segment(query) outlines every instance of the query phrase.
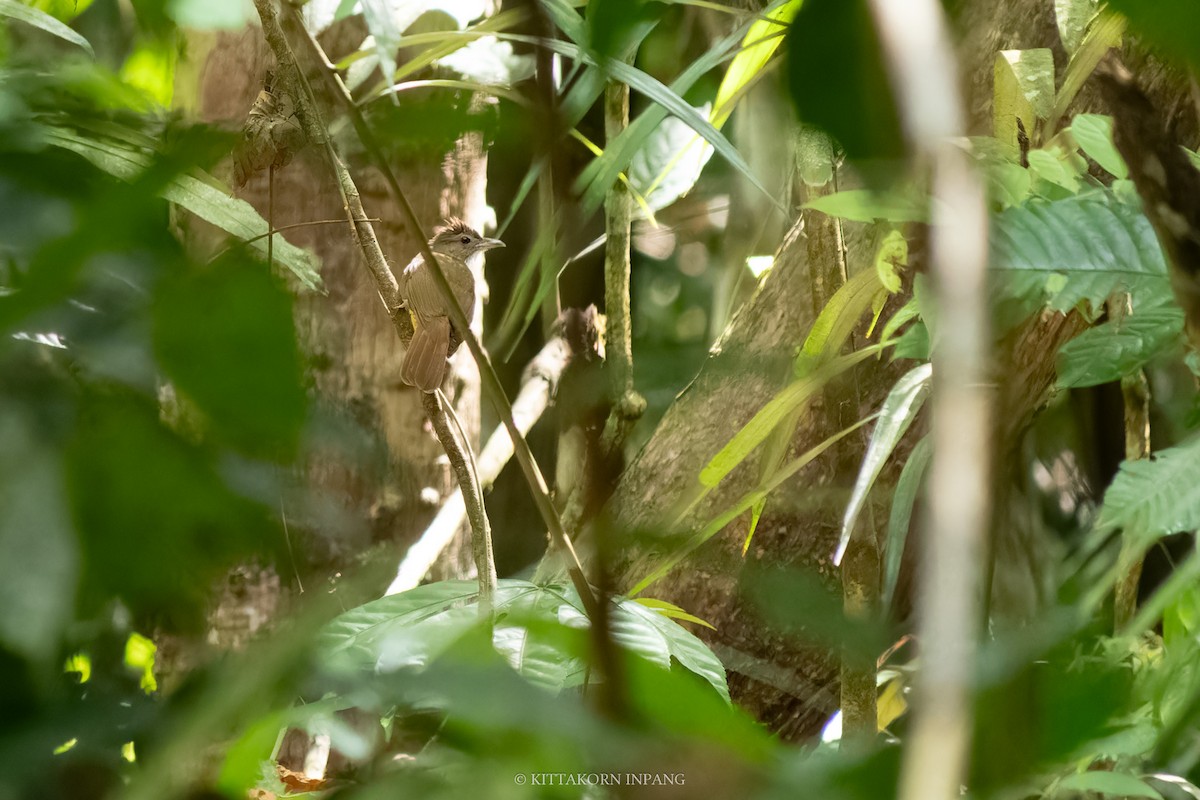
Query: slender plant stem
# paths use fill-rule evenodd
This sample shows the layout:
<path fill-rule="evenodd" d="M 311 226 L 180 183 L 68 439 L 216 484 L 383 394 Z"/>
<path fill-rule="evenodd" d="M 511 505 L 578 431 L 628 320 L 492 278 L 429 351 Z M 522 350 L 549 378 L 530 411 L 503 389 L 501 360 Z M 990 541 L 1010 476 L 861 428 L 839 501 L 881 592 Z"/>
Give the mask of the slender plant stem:
<path fill-rule="evenodd" d="M 445 448 L 458 482 L 472 530 L 481 534 L 472 536 L 472 552 L 477 572 L 480 592 L 480 614 L 485 618 L 490 618 L 497 577 L 494 561 L 490 523 L 484 509 L 479 481 L 472 459 L 468 458 L 469 445 L 458 437 L 450 423 L 441 390 L 431 393 L 422 393 L 424 408 L 440 441 L 454 441 L 456 446 Z"/>
<path fill-rule="evenodd" d="M 618 452 L 634 423 L 645 411 L 646 401 L 635 389 L 633 367 L 630 294 L 632 199 L 628 186 L 618 178 L 609 188 L 604 203 L 606 226 L 605 251 L 605 307 L 606 317 L 605 356 L 613 405 L 600 440 L 605 459 L 612 459 Z M 604 103 L 606 141 L 611 144 L 628 128 L 630 92 L 628 84 L 612 78 L 606 86 Z"/>
<path fill-rule="evenodd" d="M 921 579 L 916 600 L 918 638 L 921 648 L 921 667 L 917 675 L 911 728 L 903 755 L 899 800 L 959 800 L 966 774 L 973 718 L 972 681 L 979 634 L 983 552 L 989 514 L 991 399 L 984 378 L 990 339 L 986 299 L 987 209 L 984 191 L 965 153 L 951 142 L 965 134 L 965 114 L 960 96 L 959 72 L 941 4 L 934 0 L 870 0 L 869 5 L 888 69 L 906 137 L 922 165 L 931 169 L 935 211 L 930 232 L 930 267 L 941 335 L 934 344 L 931 428 L 932 453 L 927 529 L 921 541 Z"/>
<path fill-rule="evenodd" d="M 408 550 L 398 568 L 396 576 L 385 594 L 390 595 L 409 590 L 419 585 L 441 552 L 449 543 L 468 514 L 461 494 L 447 500 L 423 534 Z M 514 403 L 514 417 L 522 431 L 529 431 L 548 407 L 564 370 L 571 359 L 570 347 L 562 337 L 555 337 L 548 342 L 525 369 L 526 378 Z M 476 460 L 481 488 L 490 488 L 513 455 L 512 440 L 501 425 L 493 431 Z"/>
<path fill-rule="evenodd" d="M 1125 458 L 1130 461 L 1148 458 L 1150 453 L 1149 385 L 1144 370 L 1139 370 L 1121 380 L 1124 415 Z M 1120 570 L 1114 592 L 1114 631 L 1124 630 L 1137 611 L 1138 588 L 1144 560 L 1144 548 L 1131 540 L 1130 534 L 1125 532 L 1117 565 Z M 1109 318 L 1118 323 L 1132 310 L 1130 294 L 1122 293 L 1108 301 Z"/>

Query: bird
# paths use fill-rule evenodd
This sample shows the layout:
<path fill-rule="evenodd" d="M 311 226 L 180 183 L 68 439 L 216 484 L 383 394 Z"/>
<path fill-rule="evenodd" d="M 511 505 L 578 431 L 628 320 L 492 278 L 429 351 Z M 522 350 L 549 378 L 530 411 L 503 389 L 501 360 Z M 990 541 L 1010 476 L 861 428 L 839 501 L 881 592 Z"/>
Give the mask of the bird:
<path fill-rule="evenodd" d="M 435 392 L 442 383 L 448 358 L 463 340 L 462 332 L 455 330 L 449 318 L 446 303 L 423 256 L 419 253 L 404 269 L 399 280 L 402 305 L 410 315 L 414 331 L 402 364 L 401 380 L 427 393 Z M 447 279 L 460 306 L 469 319 L 474 311 L 476 290 L 473 268 L 480 267 L 486 251 L 506 246 L 498 239 L 485 237 L 459 219 L 450 218 L 437 228 L 428 243 Z"/>

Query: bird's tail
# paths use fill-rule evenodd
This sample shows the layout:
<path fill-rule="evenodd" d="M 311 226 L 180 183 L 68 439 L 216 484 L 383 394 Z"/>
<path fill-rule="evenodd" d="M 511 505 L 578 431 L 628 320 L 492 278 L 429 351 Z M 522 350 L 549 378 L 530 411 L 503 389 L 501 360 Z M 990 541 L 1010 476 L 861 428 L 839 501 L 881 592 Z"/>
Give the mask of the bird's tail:
<path fill-rule="evenodd" d="M 423 322 L 417 326 L 404 358 L 401 373 L 401 377 L 404 382 L 416 386 L 424 392 L 433 392 L 440 387 L 445 373 L 449 343 L 450 325 L 447 317 L 439 316 Z"/>

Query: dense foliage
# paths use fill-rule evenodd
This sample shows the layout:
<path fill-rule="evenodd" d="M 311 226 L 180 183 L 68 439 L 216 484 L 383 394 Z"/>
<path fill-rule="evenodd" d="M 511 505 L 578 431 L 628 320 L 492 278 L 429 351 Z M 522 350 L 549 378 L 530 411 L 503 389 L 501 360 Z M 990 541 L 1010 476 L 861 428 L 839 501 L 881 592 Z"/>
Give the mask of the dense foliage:
<path fill-rule="evenodd" d="M 293 244 L 219 179 L 238 138 L 170 111 L 191 35 L 255 22 L 243 2 L 0 1 L 0 358 L 0 797 L 539 797 L 666 796 L 876 798 L 895 794 L 908 720 L 908 685 L 922 661 L 908 639 L 913 576 L 906 574 L 932 445 L 923 423 L 942 336 L 922 259 L 933 199 L 905 140 L 867 3 L 777 0 L 752 13 L 698 0 L 510 3 L 488 17 L 481 3 L 315 1 L 304 13 L 315 30 L 350 18 L 371 36 L 338 64 L 368 123 L 389 134 L 389 157 L 443 152 L 469 127 L 513 150 L 540 102 L 587 158 L 576 174 L 551 176 L 552 153 L 527 148 L 519 169 L 493 164 L 516 193 L 493 203 L 504 230 L 544 184 L 569 186 L 571 211 L 546 209 L 485 340 L 498 360 L 517 350 L 575 259 L 560 249 L 570 227 L 596 221 L 614 184 L 631 192 L 640 233 L 668 228 L 680 202 L 753 195 L 777 224 L 804 213 L 836 220 L 862 251 L 801 340 L 784 343 L 791 377 L 745 424 L 714 442 L 683 503 L 690 512 L 747 461 L 759 472 L 754 487 L 703 524 L 668 539 L 629 591 L 597 610 L 567 581 L 503 577 L 482 619 L 476 581 L 440 581 L 361 604 L 377 576 L 370 566 L 296 598 L 266 636 L 160 681 L 154 642 L 205 635 L 215 588 L 240 563 L 295 570 L 296 552 L 281 501 L 324 441 L 344 434 L 314 397 L 294 327 L 294 302 L 322 291 L 320 259 Z M 988 590 L 987 641 L 972 658 L 976 688 L 969 795 L 983 797 L 1200 797 L 1200 589 L 1192 536 L 1200 524 L 1200 449 L 1195 360 L 1161 247 L 1104 114 L 1074 113 L 1076 95 L 1126 25 L 1170 57 L 1195 60 L 1196 43 L 1163 22 L 1190 4 L 1164 1 L 1160 17 L 1131 3 L 1054 2 L 1066 64 L 1057 77 L 1050 51 L 1005 52 L 996 62 L 995 134 L 961 140 L 987 186 L 991 216 L 989 293 L 997 343 L 1048 318 L 1078 320 L 1081 332 L 1052 353 L 1057 379 L 1038 423 L 999 471 L 1022 486 L 994 516 L 1037 544 L 1034 613 L 1015 613 Z M 871 617 L 849 616 L 822 577 L 789 569 L 752 573 L 746 605 L 781 639 L 799 638 L 878 669 L 878 736 L 840 742 L 840 716 L 814 741 L 795 745 L 731 700 L 728 654 L 706 644 L 706 620 L 648 594 L 711 538 L 732 535 L 749 551 L 765 504 L 794 499 L 796 476 L 838 442 L 863 440 L 858 479 L 830 503 L 842 553 L 875 522 L 881 568 Z M 761 242 L 726 267 L 733 287 L 641 248 L 633 290 L 639 387 L 650 397 L 651 419 L 630 439 L 632 452 L 695 371 L 764 263 Z M 1109 483 L 1089 484 L 1086 397 L 1111 385 L 1147 390 L 1154 457 L 1125 460 Z M 890 359 L 900 375 L 877 409 L 812 447 L 788 450 L 798 423 L 839 379 Z M 788 110 L 774 134 L 797 146 L 782 185 L 769 182 L 726 125 L 758 87 Z M 288 729 L 324 741 L 351 764 L 341 774 L 310 780 L 275 765 Z M 628 85 L 636 98 L 631 125 L 601 144 L 588 135 L 612 83 Z M 1131 617 L 1114 616 L 1112 594 L 1149 553 L 1169 554 Z M 331 146 L 362 155 L 350 118 L 328 109 Z M 432 92 L 415 106 L 429 123 L 414 132 L 391 104 L 410 89 Z M 496 119 L 462 112 L 475 93 L 500 98 Z M 560 80 L 536 79 L 540 48 L 553 54 Z M 986 569 L 1000 583 L 1007 551 L 997 546 Z M 492 514 L 498 542 L 518 523 Z"/>

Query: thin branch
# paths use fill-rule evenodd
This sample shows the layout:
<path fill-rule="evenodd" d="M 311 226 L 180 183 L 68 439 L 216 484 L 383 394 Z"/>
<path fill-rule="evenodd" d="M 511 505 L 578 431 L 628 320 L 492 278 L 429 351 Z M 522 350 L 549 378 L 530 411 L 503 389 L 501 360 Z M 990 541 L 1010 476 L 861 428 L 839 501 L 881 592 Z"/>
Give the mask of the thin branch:
<path fill-rule="evenodd" d="M 605 311 L 606 315 L 605 356 L 613 405 L 601 439 L 602 455 L 607 460 L 614 459 L 634 423 L 645 411 L 647 401 L 634 389 L 630 294 L 632 198 L 628 186 L 618 178 L 609 188 L 605 198 L 606 237 L 605 242 Z M 628 128 L 630 91 L 627 83 L 613 79 L 606 85 L 604 106 L 606 141 L 610 144 Z"/>
<path fill-rule="evenodd" d="M 1148 458 L 1150 453 L 1149 387 L 1145 371 L 1140 369 L 1121 380 L 1121 388 L 1124 410 L 1125 458 L 1130 461 Z M 1122 631 L 1134 616 L 1137 610 L 1138 588 L 1143 567 L 1144 549 L 1135 542 L 1129 532 L 1125 532 L 1118 561 L 1120 573 L 1114 591 L 1114 631 Z M 1125 292 L 1108 300 L 1107 306 L 1110 320 L 1117 323 L 1133 310 L 1129 293 Z"/>
<path fill-rule="evenodd" d="M 588 584 L 573 546 L 562 525 L 550 496 L 548 486 L 524 438 L 513 419 L 512 409 L 493 366 L 470 327 L 469 320 L 454 295 L 440 265 L 422 234 L 424 230 L 373 135 L 340 76 L 314 37 L 304 28 L 304 34 L 333 89 L 334 95 L 340 99 L 363 145 L 375 166 L 382 174 L 394 200 L 400 207 L 404 220 L 419 241 L 421 253 L 446 304 L 448 315 L 472 354 L 480 370 L 482 387 L 514 443 L 516 457 L 528 484 L 535 504 L 553 538 L 570 557 L 572 582 L 590 612 L 597 608 L 595 596 Z M 391 303 L 384 294 L 381 281 L 381 293 L 394 319 L 399 302 L 398 289 L 389 297 L 397 302 Z M 256 5 L 267 5 L 271 0 L 255 0 Z M 395 279 L 388 270 L 391 285 L 395 287 Z M 356 225 L 356 230 L 362 233 L 362 225 Z"/>
<path fill-rule="evenodd" d="M 423 534 L 408 550 L 398 568 L 396 576 L 385 594 L 396 594 L 416 587 L 426 575 L 442 551 L 451 541 L 466 516 L 466 507 L 460 494 L 447 499 Z M 569 358 L 569 348 L 560 336 L 547 343 L 526 369 L 527 376 L 513 405 L 514 419 L 522 433 L 528 433 L 546 409 Z M 492 433 L 477 460 L 480 486 L 484 490 L 489 488 L 512 456 L 514 451 L 512 440 L 501 426 Z"/>
<path fill-rule="evenodd" d="M 493 599 L 497 578 L 494 561 L 490 523 L 485 512 L 479 483 L 471 461 L 467 458 L 468 444 L 457 437 L 449 422 L 441 390 L 431 393 L 421 392 L 425 410 L 440 441 L 444 442 L 453 441 L 455 446 L 445 448 L 458 482 L 460 491 L 473 533 L 480 532 L 472 537 L 472 553 L 476 568 L 480 592 L 481 617 L 490 618 L 493 605 Z"/>
<path fill-rule="evenodd" d="M 913 725 L 903 757 L 899 797 L 903 800 L 958 800 L 965 777 L 972 725 L 971 681 L 979 629 L 981 562 L 989 509 L 991 399 L 985 386 L 985 365 L 990 341 L 986 300 L 987 210 L 983 189 L 966 156 L 951 140 L 965 134 L 965 115 L 959 93 L 959 75 L 942 8 L 936 0 L 910 0 L 904 3 L 871 0 L 870 6 L 908 140 L 933 175 L 934 217 L 931 229 L 931 270 L 940 329 L 945 332 L 934 345 L 931 433 L 933 448 L 929 487 L 928 531 L 921 541 L 921 579 L 916 604 L 922 666 L 917 675 Z"/>

